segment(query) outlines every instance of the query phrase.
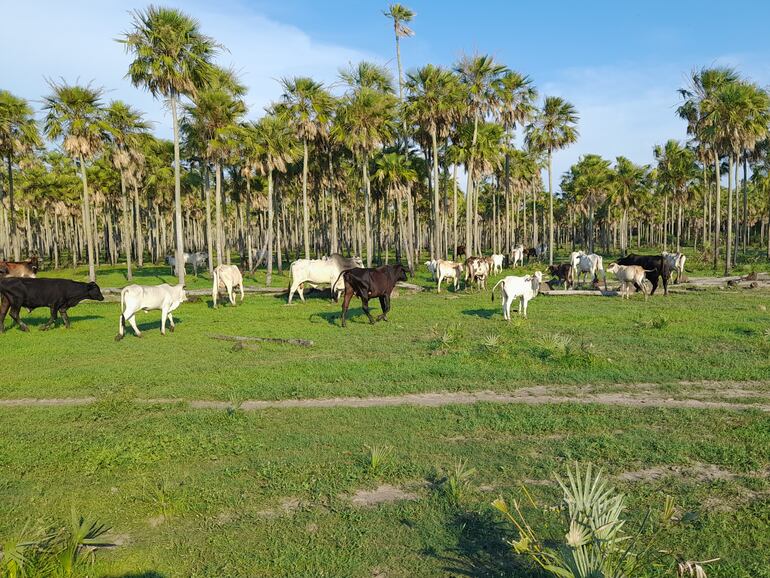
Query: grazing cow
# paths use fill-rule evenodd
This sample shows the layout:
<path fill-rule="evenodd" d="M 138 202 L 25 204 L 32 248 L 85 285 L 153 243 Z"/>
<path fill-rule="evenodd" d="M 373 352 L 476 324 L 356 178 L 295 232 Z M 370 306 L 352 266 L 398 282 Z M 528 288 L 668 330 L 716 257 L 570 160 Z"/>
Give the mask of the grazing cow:
<path fill-rule="evenodd" d="M 437 279 L 437 264 L 440 260 L 433 259 L 429 261 L 427 261 L 424 263 L 431 274 L 434 281 Z"/>
<path fill-rule="evenodd" d="M 469 282 L 476 283 L 478 288 L 486 288 L 486 280 L 490 271 L 489 263 L 483 258 L 479 257 L 469 257 L 465 263 L 465 278 L 466 288 Z"/>
<path fill-rule="evenodd" d="M 360 257 L 347 258 L 336 253 L 328 257 L 315 260 L 299 259 L 291 263 L 291 283 L 289 291 L 288 303 L 291 304 L 294 292 L 298 291 L 300 298 L 304 303 L 304 284 L 307 283 L 314 287 L 318 284 L 329 284 L 332 298 L 337 301 L 339 296 L 344 290 L 344 285 L 340 278 L 340 274 L 345 270 L 364 267 Z"/>
<path fill-rule="evenodd" d="M 173 285 L 163 284 L 156 286 L 143 286 L 134 284 L 125 287 L 121 292 L 121 313 L 119 325 L 119 331 L 114 340 L 119 341 L 124 337 L 126 320 L 130 323 L 136 337 L 143 337 L 136 324 L 135 314 L 140 311 L 160 310 L 162 312 L 161 319 L 161 333 L 164 337 L 167 317 L 170 324 L 169 328 L 172 333 L 175 328 L 172 312 L 176 310 L 182 302 L 187 301 L 187 295 L 183 285 Z"/>
<path fill-rule="evenodd" d="M 205 267 L 208 262 L 208 254 L 205 252 L 197 252 L 193 253 L 183 253 L 185 266 L 189 264 L 193 266 L 194 275 L 197 276 L 199 267 Z M 172 274 L 177 275 L 176 264 L 176 259 L 175 255 L 166 256 L 166 262 L 172 269 Z"/>
<path fill-rule="evenodd" d="M 440 294 L 440 288 L 444 279 L 452 279 L 454 283 L 454 290 L 457 291 L 460 279 L 463 269 L 463 265 L 452 261 L 442 260 L 438 260 L 436 266 L 436 274 L 438 278 L 437 291 Z"/>
<path fill-rule="evenodd" d="M 563 264 L 550 265 L 548 269 L 549 273 L 561 284 L 562 284 L 568 289 L 572 287 L 574 278 L 573 277 L 573 266 L 569 263 L 561 263 Z"/>
<path fill-rule="evenodd" d="M 580 251 L 571 253 L 571 263 L 573 270 L 573 280 L 576 285 L 579 281 L 582 274 L 584 284 L 587 276 L 590 272 L 593 284 L 598 283 L 598 273 L 601 272 L 603 278 L 605 291 L 607 290 L 606 279 L 606 273 L 603 266 L 603 258 L 599 255 L 593 253 L 589 254 Z"/>
<path fill-rule="evenodd" d="M 39 269 L 39 261 L 37 257 L 33 256 L 27 260 L 18 262 L 12 261 L 0 260 L 0 278 L 6 277 L 17 278 L 36 278 L 36 275 Z"/>
<path fill-rule="evenodd" d="M 240 289 L 241 303 L 244 298 L 244 290 L 242 273 L 238 267 L 234 265 L 219 265 L 214 269 L 213 276 L 213 285 L 212 289 L 213 307 L 217 308 L 217 298 L 221 290 L 225 289 L 232 305 L 236 305 L 234 291 L 235 286 Z"/>
<path fill-rule="evenodd" d="M 640 265 L 621 265 L 613 263 L 606 269 L 616 275 L 617 279 L 621 282 L 620 292 L 622 297 L 626 299 L 630 299 L 630 288 L 633 286 L 640 287 L 645 297 L 645 302 L 648 296 L 645 284 L 645 275 L 646 271 Z"/>
<path fill-rule="evenodd" d="M 491 256 L 492 266 L 492 274 L 501 273 L 503 269 L 504 255 L 500 254 L 494 254 Z"/>
<path fill-rule="evenodd" d="M 536 247 L 535 248 L 535 253 L 538 260 L 542 260 L 548 252 L 548 244 L 544 242 Z"/>
<path fill-rule="evenodd" d="M 355 268 L 342 271 L 340 276 L 344 281 L 345 290 L 342 308 L 342 327 L 346 327 L 346 316 L 352 296 L 358 296 L 362 302 L 362 307 L 371 324 L 375 323 L 368 306 L 368 299 L 378 297 L 383 311 L 376 319 L 387 321 L 387 314 L 390 310 L 390 296 L 397 282 L 407 280 L 406 268 L 400 264 L 382 266 L 378 268 Z"/>
<path fill-rule="evenodd" d="M 502 300 L 503 316 L 505 320 L 510 321 L 510 308 L 514 299 L 519 298 L 519 314 L 527 318 L 527 312 L 528 302 L 534 298 L 539 293 L 539 287 L 542 282 L 542 274 L 539 270 L 532 275 L 528 275 L 523 277 L 513 276 L 508 276 L 500 280 L 492 289 L 492 300 L 494 303 L 494 292 L 499 285 L 502 285 Z"/>
<path fill-rule="evenodd" d="M 519 264 L 523 265 L 524 261 L 524 249 L 523 245 L 519 244 L 512 251 L 510 259 L 512 263 L 511 267 L 515 268 Z"/>
<path fill-rule="evenodd" d="M 616 261 L 620 265 L 639 265 L 646 271 L 645 276 L 651 282 L 652 288 L 649 295 L 654 294 L 658 286 L 659 279 L 661 280 L 664 288 L 664 294 L 668 295 L 668 284 L 671 274 L 671 270 L 665 258 L 661 255 L 654 255 L 650 256 L 630 254 Z M 640 291 L 642 290 L 641 286 L 635 284 L 636 289 Z"/>
<path fill-rule="evenodd" d="M 57 317 L 60 313 L 66 327 L 71 327 L 67 311 L 85 299 L 103 301 L 103 297 L 97 284 L 93 282 L 85 283 L 61 279 L 11 278 L 5 278 L 0 281 L 0 333 L 4 332 L 4 322 L 6 315 L 9 311 L 12 319 L 16 322 L 22 331 L 28 331 L 28 327 L 19 318 L 20 308 L 26 308 L 31 312 L 34 308 L 49 307 L 51 316 L 48 322 L 41 326 L 41 330 L 46 330 L 55 325 Z"/>
<path fill-rule="evenodd" d="M 677 275 L 674 283 L 679 284 L 685 268 L 686 256 L 680 252 L 675 253 L 663 252 L 662 255 L 665 258 L 672 273 L 676 272 Z"/>
<path fill-rule="evenodd" d="M 460 256 L 466 256 L 467 254 L 465 245 L 458 245 L 457 248 L 455 256 L 455 260 L 458 260 Z"/>

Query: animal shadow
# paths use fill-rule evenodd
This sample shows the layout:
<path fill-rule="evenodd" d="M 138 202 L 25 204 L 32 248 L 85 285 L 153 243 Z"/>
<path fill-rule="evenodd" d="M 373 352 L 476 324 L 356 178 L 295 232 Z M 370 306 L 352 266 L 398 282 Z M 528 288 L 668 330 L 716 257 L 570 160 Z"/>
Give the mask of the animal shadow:
<path fill-rule="evenodd" d="M 131 573 L 124 574 L 118 575 L 110 575 L 105 578 L 166 578 L 166 575 L 153 571 L 147 571 L 149 572 Z"/>
<path fill-rule="evenodd" d="M 491 319 L 497 312 L 496 310 L 488 309 L 467 309 L 462 311 L 463 315 L 482 317 L 480 318 Z"/>
<path fill-rule="evenodd" d="M 310 321 L 313 322 L 313 317 L 319 317 L 325 320 L 331 325 L 341 327 L 341 311 L 337 310 L 333 311 L 313 313 L 310 317 Z M 349 308 L 346 318 L 348 323 L 354 323 L 369 324 L 369 321 L 362 308 Z M 377 313 L 374 309 L 370 309 L 372 315 L 376 318 Z"/>

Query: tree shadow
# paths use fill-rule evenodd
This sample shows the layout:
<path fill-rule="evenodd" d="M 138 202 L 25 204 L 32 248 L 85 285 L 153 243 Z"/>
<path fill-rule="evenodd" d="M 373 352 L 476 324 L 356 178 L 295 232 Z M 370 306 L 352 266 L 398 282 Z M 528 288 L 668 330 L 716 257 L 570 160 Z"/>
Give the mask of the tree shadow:
<path fill-rule="evenodd" d="M 510 545 L 505 542 L 512 538 L 512 529 L 503 522 L 494 517 L 494 512 L 460 512 L 454 516 L 449 525 L 457 537 L 457 547 L 448 550 L 446 554 L 431 554 L 437 559 L 445 563 L 444 570 L 452 575 L 480 578 L 494 578 L 502 576 L 509 576 L 517 578 L 545 578 L 547 575 L 534 566 L 525 556 L 516 555 Z"/>
<path fill-rule="evenodd" d="M 486 319 L 490 319 L 498 313 L 497 310 L 489 309 L 468 309 L 461 311 L 464 315 L 481 317 Z"/>

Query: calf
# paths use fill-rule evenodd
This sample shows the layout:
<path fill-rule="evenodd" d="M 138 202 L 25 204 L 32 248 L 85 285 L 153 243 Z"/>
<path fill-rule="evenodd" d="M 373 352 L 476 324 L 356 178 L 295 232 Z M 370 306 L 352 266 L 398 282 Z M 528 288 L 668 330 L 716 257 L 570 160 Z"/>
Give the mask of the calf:
<path fill-rule="evenodd" d="M 189 264 L 193 266 L 194 275 L 197 276 L 199 267 L 204 267 L 208 261 L 208 254 L 205 252 L 197 252 L 193 253 L 183 253 L 185 266 Z M 176 257 L 172 255 L 166 257 L 167 264 L 171 266 L 173 275 L 177 275 L 176 266 Z"/>
<path fill-rule="evenodd" d="M 504 255 L 500 254 L 494 254 L 491 256 L 492 266 L 492 273 L 494 274 L 501 273 L 503 269 Z"/>
<path fill-rule="evenodd" d="M 479 257 L 469 257 L 465 263 L 465 276 L 466 288 L 469 281 L 477 284 L 477 287 L 482 288 L 486 288 L 486 280 L 490 271 L 489 263 L 483 258 Z"/>
<path fill-rule="evenodd" d="M 666 261 L 671 271 L 677 274 L 675 281 L 675 284 L 679 284 L 684 271 L 686 256 L 680 252 L 675 253 L 663 252 L 662 255 Z"/>
<path fill-rule="evenodd" d="M 167 317 L 170 323 L 170 331 L 174 332 L 175 326 L 172 314 L 183 302 L 187 301 L 187 296 L 183 285 L 171 286 L 167 284 L 163 284 L 156 286 L 143 286 L 134 284 L 126 287 L 121 291 L 121 312 L 118 335 L 114 339 L 119 342 L 124 336 L 126 320 L 130 323 L 136 337 L 143 337 L 136 324 L 135 314 L 140 311 L 161 310 L 161 334 L 165 336 L 165 329 Z"/>
<path fill-rule="evenodd" d="M 523 265 L 524 259 L 524 249 L 523 245 L 519 244 L 512 251 L 510 259 L 512 263 L 511 267 L 515 268 L 519 264 Z"/>
<path fill-rule="evenodd" d="M 346 316 L 352 296 L 358 296 L 362 302 L 362 307 L 371 324 L 375 323 L 368 306 L 368 299 L 378 297 L 383 311 L 376 319 L 387 321 L 387 314 L 390 309 L 390 296 L 397 282 L 407 280 L 406 269 L 400 264 L 382 266 L 378 268 L 356 268 L 343 271 L 339 276 L 344 280 L 345 288 L 342 309 L 342 326 L 346 327 Z"/>
<path fill-rule="evenodd" d="M 217 309 L 217 299 L 220 290 L 226 289 L 230 301 L 232 305 L 236 305 L 233 288 L 239 287 L 240 291 L 241 303 L 244 298 L 244 290 L 242 273 L 238 267 L 234 265 L 219 265 L 214 269 L 213 276 L 213 285 L 212 289 L 213 307 Z"/>
<path fill-rule="evenodd" d="M 463 265 L 452 261 L 440 260 L 436 262 L 436 274 L 438 278 L 437 291 L 439 294 L 441 285 L 444 279 L 452 279 L 454 282 L 454 290 L 457 291 L 460 279 L 463 269 Z"/>
<path fill-rule="evenodd" d="M 656 255 L 650 256 L 629 254 L 616 262 L 620 265 L 640 265 L 645 271 L 645 277 L 651 282 L 652 288 L 649 295 L 654 294 L 658 286 L 659 279 L 662 280 L 665 295 L 668 295 L 668 284 L 671 274 L 671 270 L 665 258 L 661 255 Z M 635 284 L 637 290 L 642 291 L 641 285 Z"/>
<path fill-rule="evenodd" d="M 603 266 L 603 258 L 599 255 L 593 253 L 587 254 L 581 251 L 571 253 L 571 262 L 573 270 L 573 280 L 578 283 L 582 274 L 584 284 L 585 283 L 587 274 L 591 274 L 593 284 L 597 284 L 598 280 L 598 273 L 601 272 L 603 277 L 605 291 L 607 290 L 606 279 L 606 273 Z"/>
<path fill-rule="evenodd" d="M 36 278 L 36 275 L 39 269 L 39 261 L 37 257 L 33 256 L 27 260 L 18 262 L 10 261 L 0 260 L 0 278 L 6 277 L 17 278 Z"/>
<path fill-rule="evenodd" d="M 645 302 L 648 296 L 644 282 L 646 272 L 641 266 L 635 265 L 621 265 L 613 263 L 606 269 L 614 274 L 621 283 L 620 291 L 623 298 L 630 299 L 630 288 L 633 286 L 640 287 L 645 297 Z"/>
<path fill-rule="evenodd" d="M 561 284 L 562 284 L 568 289 L 572 287 L 574 278 L 573 277 L 573 267 L 569 262 L 556 265 L 550 265 L 548 269 L 549 273 Z"/>
<path fill-rule="evenodd" d="M 542 279 L 542 272 L 536 271 L 533 275 L 529 275 L 522 277 L 512 276 L 508 276 L 499 281 L 492 289 L 492 300 L 494 303 L 494 293 L 497 287 L 502 284 L 502 300 L 503 316 L 505 320 L 510 321 L 510 308 L 513 300 L 519 297 L 519 314 L 527 318 L 527 312 L 528 302 L 537 296 Z"/>
<path fill-rule="evenodd" d="M 34 308 L 45 307 L 50 308 L 50 320 L 42 326 L 40 330 L 46 330 L 55 325 L 57 317 L 60 313 L 66 327 L 71 327 L 67 312 L 83 300 L 88 299 L 99 301 L 104 299 L 97 284 L 93 282 L 85 283 L 61 279 L 11 278 L 5 278 L 0 281 L 0 333 L 4 332 L 4 322 L 6 315 L 9 311 L 12 319 L 16 322 L 22 331 L 28 331 L 28 327 L 19 318 L 20 308 L 26 308 L 31 312 Z"/>

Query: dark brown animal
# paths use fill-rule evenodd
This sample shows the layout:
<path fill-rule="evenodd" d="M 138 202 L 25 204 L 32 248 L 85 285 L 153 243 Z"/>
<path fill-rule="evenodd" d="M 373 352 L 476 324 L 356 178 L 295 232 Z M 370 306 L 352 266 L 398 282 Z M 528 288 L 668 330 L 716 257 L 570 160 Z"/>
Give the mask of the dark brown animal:
<path fill-rule="evenodd" d="M 35 278 L 39 268 L 39 262 L 38 257 L 34 256 L 25 261 L 10 261 L 0 260 L 0 277 L 23 278 Z"/>
<path fill-rule="evenodd" d="M 573 269 L 569 263 L 561 263 L 563 264 L 551 265 L 547 268 L 549 272 L 559 284 L 563 284 L 568 289 L 572 287 L 574 282 L 573 277 Z"/>
<path fill-rule="evenodd" d="M 390 296 L 397 282 L 407 280 L 406 269 L 400 264 L 382 266 L 378 268 L 355 268 L 344 271 L 339 275 L 344 279 L 345 287 L 342 309 L 342 326 L 346 327 L 346 316 L 351 299 L 356 296 L 361 299 L 363 309 L 371 324 L 375 324 L 375 320 L 371 315 L 368 304 L 370 298 L 379 298 L 382 310 L 381 314 L 377 317 L 377 321 L 382 320 L 387 321 L 387 314 L 390 310 Z"/>

